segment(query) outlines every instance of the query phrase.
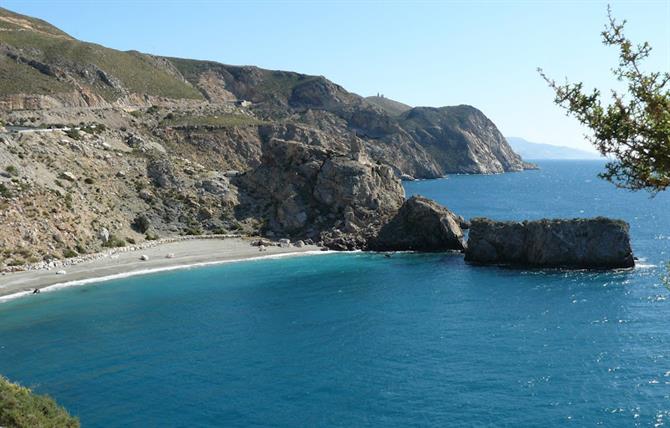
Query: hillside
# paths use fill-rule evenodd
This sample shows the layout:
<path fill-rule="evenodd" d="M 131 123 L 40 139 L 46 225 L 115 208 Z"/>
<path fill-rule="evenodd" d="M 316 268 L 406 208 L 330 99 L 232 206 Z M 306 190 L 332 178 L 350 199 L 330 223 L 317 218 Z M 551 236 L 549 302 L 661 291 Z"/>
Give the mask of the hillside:
<path fill-rule="evenodd" d="M 381 97 L 363 98 L 320 76 L 311 76 L 293 72 L 266 70 L 251 66 L 232 66 L 214 62 L 158 57 L 133 51 L 123 52 L 76 40 L 46 22 L 0 9 L 0 76 L 4 77 L 0 90 L 0 107 L 10 111 L 49 109 L 62 107 L 125 108 L 148 107 L 152 105 L 179 106 L 222 106 L 245 100 L 252 104 L 248 110 L 260 121 L 272 122 L 283 121 L 320 129 L 332 134 L 345 135 L 347 139 L 361 138 L 373 156 L 393 166 L 397 173 L 426 178 L 461 172 L 502 172 L 522 169 L 523 165 L 510 149 L 496 149 L 505 142 L 497 138 L 481 140 L 495 148 L 484 152 L 498 153 L 494 162 L 480 158 L 472 165 L 461 165 L 456 161 L 437 161 L 435 141 L 425 142 L 417 132 L 409 139 L 398 116 L 408 111 L 409 106 Z M 444 159 L 451 156 L 450 144 L 445 144 L 446 151 L 438 156 Z"/>
<path fill-rule="evenodd" d="M 10 382 L 0 376 L 0 426 L 17 428 L 50 427 L 74 428 L 80 426 L 79 421 L 68 414 L 66 410 L 56 404 L 53 400 L 48 397 L 34 394 L 30 389 L 21 386 Z"/>
<path fill-rule="evenodd" d="M 516 137 L 507 137 L 507 141 L 514 151 L 520 155 L 523 159 L 538 160 L 546 159 L 559 160 L 591 160 L 604 159 L 599 153 L 576 149 L 569 147 L 530 142 L 522 138 Z"/>
<path fill-rule="evenodd" d="M 398 116 L 406 111 L 411 109 L 412 107 L 397 101 L 392 100 L 382 96 L 370 96 L 365 98 L 366 101 L 380 108 L 388 114 L 392 116 Z"/>
<path fill-rule="evenodd" d="M 221 233 L 286 236 L 320 242 L 332 232 L 369 236 L 397 207 L 403 196 L 398 177 L 436 178 L 451 173 L 497 173 L 530 167 L 513 152 L 494 123 L 475 107 L 412 108 L 396 115 L 323 77 L 297 73 L 119 51 L 76 40 L 44 21 L 0 10 L 0 220 L 6 227 L 0 235 L 0 269 L 22 269 L 27 265 L 43 267 L 56 258 L 85 257 L 88 253 L 164 237 Z"/>
<path fill-rule="evenodd" d="M 55 96 L 62 99 L 64 103 L 77 103 L 92 106 L 123 100 L 132 94 L 140 94 L 158 97 L 201 99 L 203 95 L 175 72 L 169 63 L 158 58 L 136 52 L 123 52 L 90 43 L 81 42 L 43 21 L 10 12 L 0 8 L 0 73 L 2 80 L 0 87 L 0 96 L 23 94 Z"/>

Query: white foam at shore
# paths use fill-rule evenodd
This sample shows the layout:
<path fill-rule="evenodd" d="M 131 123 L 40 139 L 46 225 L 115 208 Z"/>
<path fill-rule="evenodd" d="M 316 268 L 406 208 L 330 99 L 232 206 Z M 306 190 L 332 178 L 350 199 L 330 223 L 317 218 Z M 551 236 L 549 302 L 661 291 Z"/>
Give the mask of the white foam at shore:
<path fill-rule="evenodd" d="M 636 263 L 635 268 L 638 269 L 649 269 L 656 268 L 657 266 L 657 265 L 649 263 Z"/>
<path fill-rule="evenodd" d="M 120 273 L 100 277 L 96 277 L 70 281 L 55 284 L 40 288 L 40 292 L 50 292 L 71 287 L 110 281 L 112 280 L 169 271 L 202 267 L 207 266 L 258 260 L 283 258 L 285 257 L 327 254 L 338 253 L 334 251 L 310 250 L 312 251 L 292 252 L 250 257 L 225 260 L 219 260 L 179 265 L 158 267 Z M 27 290 L 3 296 L 0 296 L 0 303 L 34 294 L 32 290 Z"/>

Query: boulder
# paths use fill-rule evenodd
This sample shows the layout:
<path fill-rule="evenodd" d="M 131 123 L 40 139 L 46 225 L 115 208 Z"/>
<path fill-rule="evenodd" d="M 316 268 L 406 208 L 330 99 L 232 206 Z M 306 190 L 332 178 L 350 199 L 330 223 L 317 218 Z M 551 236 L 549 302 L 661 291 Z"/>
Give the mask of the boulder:
<path fill-rule="evenodd" d="M 145 189 L 141 189 L 138 195 L 140 197 L 139 198 L 147 202 L 149 202 L 153 201 L 154 197 L 154 195 L 149 191 Z"/>
<path fill-rule="evenodd" d="M 58 178 L 69 181 L 73 182 L 77 180 L 76 176 L 72 173 L 68 171 L 66 171 L 59 174 Z"/>
<path fill-rule="evenodd" d="M 347 233 L 336 229 L 331 231 L 323 232 L 320 237 L 321 238 L 320 245 L 325 249 L 337 251 L 350 251 L 367 248 L 368 242 L 370 238 L 367 234 L 355 233 Z"/>
<path fill-rule="evenodd" d="M 148 176 L 156 187 L 163 188 L 179 187 L 181 184 L 175 173 L 173 166 L 169 159 L 165 157 L 154 157 L 149 160 L 147 164 L 147 174 Z"/>
<path fill-rule="evenodd" d="M 476 263 L 535 267 L 588 268 L 602 269 L 617 268 L 629 268 L 634 266 L 634 259 L 630 244 L 629 225 L 624 221 L 598 217 L 599 218 L 563 220 L 559 219 L 517 222 L 502 222 L 481 218 L 473 219 L 471 222 L 465 260 Z"/>
<path fill-rule="evenodd" d="M 151 152 L 162 153 L 166 153 L 165 148 L 160 144 L 156 142 L 152 141 L 148 141 L 137 135 L 131 135 L 126 138 L 126 144 L 130 147 L 134 149 L 143 153 Z"/>
<path fill-rule="evenodd" d="M 228 192 L 229 190 L 227 181 L 220 180 L 214 179 L 205 179 L 198 183 L 198 187 L 202 188 L 206 192 L 211 193 L 217 195 L 222 195 Z"/>
<path fill-rule="evenodd" d="M 369 242 L 369 249 L 379 251 L 428 251 L 463 250 L 465 246 L 461 224 L 464 220 L 446 208 L 429 199 L 419 196 L 413 196 L 405 202 L 394 217 L 382 227 L 378 235 Z"/>
<path fill-rule="evenodd" d="M 103 243 L 107 243 L 109 241 L 110 237 L 110 233 L 108 229 L 103 227 L 103 228 L 100 229 L 98 233 L 98 236 Z"/>

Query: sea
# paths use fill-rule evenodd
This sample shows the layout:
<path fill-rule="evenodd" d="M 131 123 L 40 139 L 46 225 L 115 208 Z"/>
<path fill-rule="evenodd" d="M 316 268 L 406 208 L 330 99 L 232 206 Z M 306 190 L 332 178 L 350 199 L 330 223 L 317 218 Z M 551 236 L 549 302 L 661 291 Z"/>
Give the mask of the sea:
<path fill-rule="evenodd" d="M 342 253 L 244 262 L 144 275 L 44 293 L 0 304 L 0 374 L 55 398 L 87 427 L 439 427 L 451 426 L 542 427 L 574 426 L 639 427 L 670 425 L 670 293 L 664 282 L 670 257 L 670 195 L 623 191 L 597 177 L 604 163 L 596 161 L 541 161 L 539 170 L 486 176 L 454 175 L 443 179 L 405 182 L 407 195 L 420 194 L 434 199 L 467 218 L 482 216 L 507 220 L 609 216 L 628 220 L 638 265 L 634 270 L 612 271 L 531 270 L 467 265 L 460 254 L 409 254 Z"/>

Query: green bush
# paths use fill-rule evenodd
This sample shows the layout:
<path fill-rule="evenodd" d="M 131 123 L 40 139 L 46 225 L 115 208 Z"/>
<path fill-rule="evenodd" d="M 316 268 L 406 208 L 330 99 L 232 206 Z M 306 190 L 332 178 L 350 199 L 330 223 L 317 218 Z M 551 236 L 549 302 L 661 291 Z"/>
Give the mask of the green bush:
<path fill-rule="evenodd" d="M 116 236 L 112 234 L 107 242 L 102 245 L 105 247 L 112 248 L 125 247 L 127 242 L 123 239 Z"/>
<path fill-rule="evenodd" d="M 59 406 L 48 396 L 36 395 L 29 389 L 13 383 L 0 376 L 0 426 L 21 428 L 34 427 L 72 428 L 80 426 L 79 421 L 73 417 L 63 408 Z"/>
<path fill-rule="evenodd" d="M 63 252 L 63 256 L 66 258 L 70 258 L 75 257 L 79 254 L 78 253 L 70 248 L 68 248 Z"/>
<path fill-rule="evenodd" d="M 82 126 L 81 131 L 85 132 L 86 133 L 96 135 L 101 133 L 106 130 L 106 128 L 104 124 L 92 123 L 94 124 L 90 124 Z"/>
<path fill-rule="evenodd" d="M 150 227 L 151 225 L 150 221 L 147 216 L 143 214 L 139 214 L 134 220 L 131 226 L 133 229 L 140 233 L 146 233 Z"/>
<path fill-rule="evenodd" d="M 82 137 L 80 132 L 79 131 L 79 130 L 73 128 L 69 128 L 66 132 L 65 130 L 66 135 L 72 139 L 75 140 L 80 140 Z"/>
<path fill-rule="evenodd" d="M 4 183 L 0 183 L 0 197 L 3 197 L 8 198 L 12 196 L 12 194 L 9 188 L 6 187 Z"/>
<path fill-rule="evenodd" d="M 203 234 L 203 230 L 198 226 L 190 226 L 185 229 L 184 230 L 184 234 L 187 235 L 198 236 Z"/>
<path fill-rule="evenodd" d="M 20 173 L 18 173 L 18 170 L 14 165 L 10 165 L 6 167 L 5 170 L 10 176 L 16 176 Z"/>
<path fill-rule="evenodd" d="M 65 202 L 66 206 L 69 210 L 73 210 L 74 205 L 73 204 L 73 199 L 72 194 L 68 193 L 65 196 Z"/>

